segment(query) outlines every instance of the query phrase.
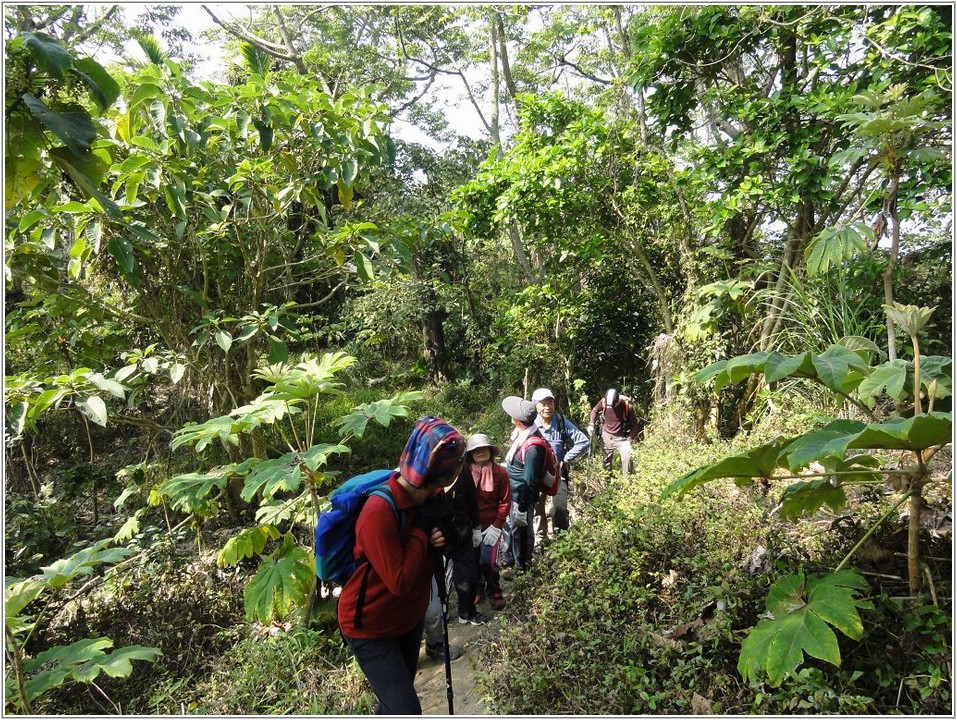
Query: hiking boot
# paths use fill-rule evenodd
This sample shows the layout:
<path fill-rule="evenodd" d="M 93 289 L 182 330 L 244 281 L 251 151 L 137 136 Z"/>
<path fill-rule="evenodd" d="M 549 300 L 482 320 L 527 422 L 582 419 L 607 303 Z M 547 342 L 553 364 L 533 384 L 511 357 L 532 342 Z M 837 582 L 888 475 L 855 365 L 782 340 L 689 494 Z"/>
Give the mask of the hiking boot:
<path fill-rule="evenodd" d="M 440 661 L 444 661 L 444 647 L 443 643 L 432 644 L 430 643 L 426 643 L 426 656 L 433 660 Z M 458 659 L 463 654 L 462 649 L 453 645 L 449 645 L 449 651 L 450 661 Z"/>
<path fill-rule="evenodd" d="M 489 620 L 482 614 L 478 612 L 474 612 L 469 616 L 459 614 L 458 618 L 459 624 L 485 625 Z"/>
<path fill-rule="evenodd" d="M 493 610 L 498 611 L 504 610 L 506 606 L 506 602 L 503 596 L 489 596 L 488 601 L 490 606 Z"/>

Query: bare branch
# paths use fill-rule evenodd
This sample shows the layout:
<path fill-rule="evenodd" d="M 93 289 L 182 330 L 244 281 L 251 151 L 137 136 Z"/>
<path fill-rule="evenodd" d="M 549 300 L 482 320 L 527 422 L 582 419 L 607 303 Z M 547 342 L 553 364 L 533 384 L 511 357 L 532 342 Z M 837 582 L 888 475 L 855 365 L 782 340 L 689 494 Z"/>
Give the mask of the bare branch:
<path fill-rule="evenodd" d="M 268 41 L 249 32 L 234 23 L 222 20 L 213 13 L 207 5 L 200 5 L 212 19 L 217 24 L 231 34 L 240 39 L 252 44 L 270 56 L 287 61 L 293 60 L 284 46 Z"/>
<path fill-rule="evenodd" d="M 345 280 L 337 285 L 324 297 L 314 302 L 294 305 L 292 309 L 297 310 L 309 309 L 323 304 L 331 300 L 335 293 L 345 285 Z"/>
<path fill-rule="evenodd" d="M 277 6 L 272 6 L 272 9 L 278 23 L 281 35 L 284 41 L 287 51 L 300 74 L 306 75 L 307 71 L 301 53 L 295 48 L 281 12 Z"/>

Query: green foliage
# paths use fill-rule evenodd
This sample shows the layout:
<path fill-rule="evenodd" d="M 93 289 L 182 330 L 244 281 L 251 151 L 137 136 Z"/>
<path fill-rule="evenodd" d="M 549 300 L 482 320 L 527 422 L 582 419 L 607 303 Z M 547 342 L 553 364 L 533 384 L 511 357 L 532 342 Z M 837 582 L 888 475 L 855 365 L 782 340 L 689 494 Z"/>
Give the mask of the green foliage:
<path fill-rule="evenodd" d="M 280 536 L 279 531 L 272 525 L 260 525 L 244 529 L 241 533 L 230 539 L 217 555 L 217 564 L 221 567 L 234 565 L 244 559 L 261 555 L 267 543 L 271 540 L 277 540 Z"/>
<path fill-rule="evenodd" d="M 677 468 L 687 467 L 697 457 L 717 457 L 724 447 L 678 445 L 671 441 L 641 443 L 635 452 L 636 474 L 628 484 L 615 484 L 585 507 L 568 531 L 547 545 L 528 572 L 506 587 L 509 605 L 501 634 L 483 658 L 491 676 L 482 683 L 495 714 L 533 714 L 546 704 L 554 714 L 592 714 L 691 713 L 693 692 L 707 684 L 712 713 L 740 712 L 743 691 L 733 676 L 736 659 L 734 633 L 755 607 L 764 581 L 743 571 L 742 560 L 759 544 L 774 552 L 783 545 L 779 526 L 768 522 L 744 495 L 712 493 L 705 504 L 658 502 L 655 494 Z M 600 473 L 600 459 L 578 473 Z M 528 637 L 541 638 L 529 646 Z"/>
<path fill-rule="evenodd" d="M 348 650 L 337 637 L 303 628 L 286 628 L 275 625 L 264 629 L 262 635 L 243 638 L 215 661 L 209 672 L 199 682 L 178 688 L 172 684 L 154 689 L 152 711 L 175 712 L 183 705 L 191 713 L 235 714 L 254 713 L 267 715 L 290 714 L 338 715 L 343 713 L 360 714 L 371 712 L 375 701 Z"/>
<path fill-rule="evenodd" d="M 771 587 L 767 599 L 767 611 L 771 618 L 760 621 L 742 644 L 738 669 L 745 680 L 756 680 L 767 675 L 771 687 L 776 687 L 804 661 L 804 653 L 840 667 L 841 659 L 836 636 L 829 626 L 833 626 L 849 637 L 858 640 L 863 636 L 863 627 L 856 608 L 873 608 L 872 604 L 858 599 L 855 595 L 866 590 L 868 586 L 863 577 L 851 572 L 836 573 L 824 576 L 806 576 L 800 573 L 778 578 Z"/>
<path fill-rule="evenodd" d="M 102 113 L 119 98 L 119 85 L 100 64 L 91 58 L 77 58 L 56 39 L 42 32 L 23 32 L 8 42 L 5 52 L 9 62 L 17 66 L 13 74 L 14 86 L 8 86 L 5 96 L 6 116 L 15 129 L 13 136 L 8 136 L 6 172 L 6 209 L 11 209 L 54 180 L 49 173 L 44 172 L 44 144 L 50 149 L 46 157 L 67 174 L 81 190 L 101 211 L 105 209 L 117 216 L 119 211 L 115 203 L 97 189 L 98 178 L 102 176 L 106 164 L 101 156 L 92 150 L 100 133 L 87 110 L 72 98 L 63 98 L 77 91 L 76 83 L 87 91 Z M 49 83 L 39 98 L 31 90 L 36 83 Z M 62 142 L 63 146 L 49 147 L 50 142 Z"/>
<path fill-rule="evenodd" d="M 863 254 L 867 249 L 868 242 L 873 236 L 873 229 L 861 222 L 855 222 L 844 228 L 838 228 L 828 227 L 823 230 L 810 241 L 805 251 L 805 259 L 809 273 L 813 275 L 827 272 L 831 267 L 839 267 L 844 261 L 852 258 L 857 254 Z"/>
<path fill-rule="evenodd" d="M 205 471 L 178 475 L 158 485 L 150 500 L 154 505 L 166 500 L 175 508 L 205 519 L 214 516 L 223 504 L 230 504 L 229 487 L 233 479 L 239 484 L 238 499 L 255 507 L 256 526 L 244 529 L 226 543 L 218 555 L 219 565 L 232 565 L 244 559 L 263 555 L 270 540 L 283 536 L 283 543 L 263 560 L 259 570 L 245 590 L 247 618 L 267 622 L 276 617 L 283 618 L 304 604 L 315 578 L 313 555 L 295 544 L 292 532 L 279 529 L 314 525 L 322 493 L 331 488 L 326 469 L 335 456 L 351 453 L 350 445 L 318 442 L 320 410 L 325 400 L 342 395 L 345 384 L 336 378 L 354 364 L 355 358 L 339 351 L 316 358 L 308 356 L 294 366 L 282 363 L 257 369 L 256 376 L 270 383 L 253 402 L 199 425 L 189 424 L 175 433 L 170 445 L 172 450 L 190 445 L 199 456 L 216 440 L 226 448 L 240 448 L 244 439 L 266 430 L 275 430 L 291 450 L 266 459 L 256 456 Z M 408 417 L 407 404 L 421 399 L 420 392 L 402 392 L 393 397 L 355 406 L 351 413 L 334 421 L 344 442 L 363 437 L 370 420 L 387 429 L 395 418 Z"/>
<path fill-rule="evenodd" d="M 162 653 L 156 648 L 129 646 L 107 653 L 103 650 L 113 647 L 113 642 L 108 638 L 82 640 L 65 647 L 56 647 L 42 652 L 25 664 L 25 671 L 32 676 L 25 684 L 26 697 L 31 701 L 57 687 L 70 682 L 93 683 L 101 672 L 111 677 L 127 677 L 133 672 L 132 660 L 154 662 Z M 8 695 L 15 691 L 14 687 L 8 685 Z"/>
<path fill-rule="evenodd" d="M 836 343 L 819 355 L 807 352 L 791 357 L 767 351 L 720 361 L 702 370 L 695 379 L 701 384 L 715 378 L 715 387 L 740 382 L 753 373 L 762 373 L 769 383 L 791 376 L 813 379 L 850 401 L 855 390 L 861 401 L 856 404 L 865 411 L 874 405 L 874 396 L 882 390 L 900 400 L 909 369 L 914 379 L 910 392 L 916 408 L 913 417 L 896 416 L 868 423 L 839 419 L 790 439 L 780 438 L 749 451 L 685 473 L 665 488 L 662 498 L 685 493 L 713 479 L 729 477 L 744 485 L 750 477 L 770 480 L 780 468 L 805 479 L 785 489 L 780 507 L 785 518 L 815 513 L 825 504 L 837 511 L 846 501 L 844 486 L 861 482 L 878 482 L 880 475 L 900 473 L 905 491 L 898 505 L 910 496 L 912 514 L 929 479 L 924 453 L 944 447 L 952 440 L 952 414 L 932 411 L 921 412 L 920 390 L 926 386 L 932 402 L 938 386 L 950 395 L 952 364 L 951 358 L 927 358 L 928 373 L 925 377 L 917 337 L 933 312 L 931 308 L 884 306 L 892 318 L 913 337 L 914 361 L 911 366 L 896 360 L 874 369 L 864 358 L 872 350 L 858 338 L 849 343 L 857 352 Z M 743 645 L 738 669 L 747 681 L 766 674 L 773 687 L 802 665 L 804 653 L 839 666 L 841 662 L 834 633 L 827 626 L 828 622 L 856 640 L 861 634 L 856 607 L 864 607 L 848 591 L 865 589 L 863 578 L 839 572 L 862 543 L 862 539 L 831 575 L 805 580 L 803 573 L 780 579 L 769 593 L 767 605 L 771 618 L 753 627 Z M 902 468 L 880 470 L 878 460 L 868 453 L 878 450 L 907 450 L 915 460 Z M 917 521 L 909 524 L 908 563 L 911 594 L 918 592 Z M 851 449 L 868 451 L 850 456 Z"/>
<path fill-rule="evenodd" d="M 105 539 L 66 558 L 59 560 L 48 566 L 44 567 L 41 581 L 52 589 L 60 587 L 79 575 L 88 575 L 92 573 L 94 568 L 104 563 L 113 564 L 130 555 L 132 551 L 126 548 L 117 547 L 111 548 L 106 547 L 112 543 L 112 539 Z"/>
<path fill-rule="evenodd" d="M 249 621 L 256 619 L 267 624 L 272 618 L 285 618 L 293 610 L 302 606 L 315 578 L 314 554 L 296 545 L 292 535 L 287 532 L 281 546 L 264 560 L 256 574 L 247 586 L 245 596 L 246 616 Z"/>
<path fill-rule="evenodd" d="M 23 613 L 46 592 L 47 596 L 76 578 L 91 575 L 94 570 L 104 565 L 113 565 L 132 554 L 130 549 L 118 547 L 108 548 L 113 540 L 105 539 L 41 569 L 42 573 L 23 580 L 7 577 L 4 584 L 5 644 L 8 654 L 13 660 L 7 668 L 6 702 L 16 704 L 24 712 L 30 713 L 33 702 L 60 686 L 73 682 L 92 683 L 102 672 L 112 677 L 126 677 L 132 673 L 132 659 L 154 662 L 161 653 L 158 648 L 135 646 L 124 647 L 107 654 L 103 650 L 113 647 L 113 641 L 107 637 L 82 639 L 67 646 L 53 646 L 31 658 L 24 655 L 24 643 L 35 628 L 36 619 Z"/>
<path fill-rule="evenodd" d="M 913 384 L 899 383 L 901 372 L 913 380 L 915 369 L 914 362 L 896 360 L 876 366 L 870 366 L 866 359 L 871 347 L 851 338 L 832 344 L 821 354 L 805 352 L 794 355 L 785 355 L 774 351 L 751 354 L 713 363 L 698 373 L 695 379 L 700 385 L 714 378 L 716 392 L 728 384 L 738 383 L 755 373 L 763 373 L 768 382 L 775 382 L 791 377 L 809 379 L 845 396 L 856 392 L 861 404 L 873 407 L 875 397 L 883 390 L 896 399 L 913 398 Z M 923 359 L 920 371 L 920 387 L 928 389 L 935 382 L 937 397 L 948 397 L 951 391 L 952 364 L 949 358 L 934 356 Z M 845 342 L 859 348 L 855 351 L 846 347 Z"/>

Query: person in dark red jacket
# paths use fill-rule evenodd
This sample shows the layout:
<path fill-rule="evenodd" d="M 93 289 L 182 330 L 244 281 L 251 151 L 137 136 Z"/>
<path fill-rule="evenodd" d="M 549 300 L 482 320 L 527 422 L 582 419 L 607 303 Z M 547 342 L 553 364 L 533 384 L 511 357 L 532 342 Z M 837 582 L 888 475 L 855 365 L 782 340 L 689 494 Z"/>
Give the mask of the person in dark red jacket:
<path fill-rule="evenodd" d="M 600 418 L 599 428 L 603 451 L 603 468 L 611 472 L 614 455 L 617 451 L 621 458 L 623 475 L 629 475 L 633 472 L 632 455 L 632 445 L 641 429 L 637 415 L 629 400 L 621 396 L 616 388 L 609 388 L 604 397 L 592 408 L 587 429 L 590 437 L 593 433 L 596 425 L 596 418 Z"/>
<path fill-rule="evenodd" d="M 482 579 L 479 585 L 479 595 L 485 594 L 493 610 L 503 610 L 506 605 L 501 586 L 497 563 L 498 547 L 504 524 L 508 518 L 511 504 L 511 492 L 507 471 L 496 460 L 498 449 L 485 434 L 477 433 L 469 437 L 466 444 L 466 457 L 463 475 L 470 474 L 476 490 L 480 524 L 482 532 L 482 542 L 477 550 Z"/>
<path fill-rule="evenodd" d="M 438 418 L 428 416 L 419 420 L 406 445 L 399 462 L 399 468 L 388 481 L 388 488 L 396 505 L 397 513 L 386 499 L 373 494 L 367 499 L 356 522 L 356 543 L 354 553 L 360 564 L 343 587 L 338 604 L 339 627 L 347 645 L 356 657 L 378 700 L 374 714 L 421 714 L 421 706 L 414 685 L 425 612 L 428 605 L 436 557 L 429 547 L 445 548 L 452 533 L 447 503 L 437 493 L 455 481 L 461 470 L 465 447 L 464 439 L 457 430 Z"/>

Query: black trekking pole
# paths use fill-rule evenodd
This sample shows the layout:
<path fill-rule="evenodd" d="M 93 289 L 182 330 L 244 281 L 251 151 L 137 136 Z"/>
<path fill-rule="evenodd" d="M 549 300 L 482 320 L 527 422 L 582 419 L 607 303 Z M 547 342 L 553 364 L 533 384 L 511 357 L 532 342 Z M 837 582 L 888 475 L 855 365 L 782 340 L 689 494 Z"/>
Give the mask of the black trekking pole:
<path fill-rule="evenodd" d="M 448 702 L 449 716 L 454 715 L 453 702 L 453 692 L 448 625 L 448 587 L 446 583 L 447 569 L 447 558 L 442 554 L 442 576 L 437 583 L 442 612 L 443 635 L 444 645 L 444 657 L 446 677 L 446 686 Z"/>

